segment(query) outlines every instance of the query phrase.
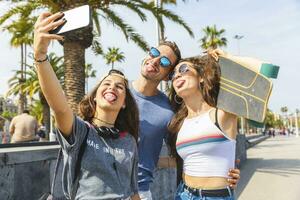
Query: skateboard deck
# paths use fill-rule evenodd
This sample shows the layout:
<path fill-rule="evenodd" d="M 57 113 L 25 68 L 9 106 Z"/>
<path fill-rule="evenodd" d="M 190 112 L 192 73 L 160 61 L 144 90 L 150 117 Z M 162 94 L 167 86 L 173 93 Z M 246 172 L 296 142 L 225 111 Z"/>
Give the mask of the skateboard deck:
<path fill-rule="evenodd" d="M 258 62 L 252 62 L 252 68 L 249 62 L 236 62 L 224 57 L 220 57 L 219 60 L 220 68 L 221 72 L 220 89 L 218 96 L 217 107 L 221 109 L 239 116 L 258 122 L 263 122 L 266 114 L 267 106 L 272 89 L 272 83 L 268 77 L 272 78 L 276 78 L 278 74 L 279 67 L 271 64 L 265 63 L 260 63 L 254 59 L 254 60 Z M 258 67 L 253 65 L 261 65 Z"/>

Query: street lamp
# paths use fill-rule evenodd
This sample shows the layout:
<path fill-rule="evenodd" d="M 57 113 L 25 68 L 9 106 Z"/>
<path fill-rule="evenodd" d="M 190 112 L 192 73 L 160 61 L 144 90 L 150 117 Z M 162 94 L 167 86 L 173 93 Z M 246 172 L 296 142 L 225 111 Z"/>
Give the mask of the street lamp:
<path fill-rule="evenodd" d="M 243 38 L 245 36 L 241 35 L 236 35 L 235 34 L 234 39 L 238 40 L 237 41 L 238 55 L 240 55 L 240 51 L 239 40 Z"/>

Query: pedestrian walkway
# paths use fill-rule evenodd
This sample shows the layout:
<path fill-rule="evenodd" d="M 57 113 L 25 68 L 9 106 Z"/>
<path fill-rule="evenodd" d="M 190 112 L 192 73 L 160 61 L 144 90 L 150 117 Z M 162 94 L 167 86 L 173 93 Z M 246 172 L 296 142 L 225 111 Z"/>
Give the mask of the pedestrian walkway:
<path fill-rule="evenodd" d="M 299 200 L 300 198 L 300 137 L 290 136 L 277 136 L 274 138 L 270 138 L 259 144 L 251 148 L 247 152 L 248 159 L 241 169 L 241 178 L 236 193 L 239 200 Z"/>

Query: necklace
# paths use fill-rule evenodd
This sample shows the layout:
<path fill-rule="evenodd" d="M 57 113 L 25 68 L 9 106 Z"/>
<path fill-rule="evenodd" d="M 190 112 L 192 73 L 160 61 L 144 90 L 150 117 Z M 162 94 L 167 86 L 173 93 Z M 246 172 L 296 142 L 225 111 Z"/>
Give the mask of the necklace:
<path fill-rule="evenodd" d="M 110 123 L 98 118 L 94 117 L 93 119 L 95 119 L 99 121 L 108 125 L 114 126 L 114 123 Z"/>

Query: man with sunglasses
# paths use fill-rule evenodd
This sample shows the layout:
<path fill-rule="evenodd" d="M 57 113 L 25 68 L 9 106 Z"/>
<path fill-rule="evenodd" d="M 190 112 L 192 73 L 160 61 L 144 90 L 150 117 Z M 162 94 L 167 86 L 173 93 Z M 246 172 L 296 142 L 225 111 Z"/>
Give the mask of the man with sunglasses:
<path fill-rule="evenodd" d="M 166 138 L 168 134 L 167 126 L 173 115 L 173 113 L 167 96 L 158 90 L 158 86 L 162 80 L 168 80 L 168 75 L 173 69 L 181 58 L 181 56 L 178 46 L 173 42 L 165 41 L 156 48 L 154 47 L 150 48 L 148 56 L 142 61 L 141 72 L 139 78 L 133 82 L 131 90 L 137 102 L 140 114 L 139 149 L 139 169 L 138 178 L 140 198 L 149 200 L 153 198 L 150 191 L 150 184 L 154 179 L 153 175 L 157 165 L 164 138 Z"/>
<path fill-rule="evenodd" d="M 172 73 L 171 73 L 181 58 L 181 54 L 179 49 L 175 42 L 164 41 L 156 48 L 154 47 L 150 48 L 148 56 L 142 62 L 140 77 L 132 83 L 131 91 L 136 100 L 139 109 L 140 117 L 138 153 L 139 153 L 138 177 L 139 193 L 142 200 L 152 200 L 152 195 L 150 191 L 150 183 L 152 183 L 154 179 L 154 171 L 157 167 L 158 161 L 165 166 L 163 161 L 168 160 L 167 162 L 170 168 L 169 158 L 164 158 L 159 161 L 159 157 L 162 147 L 163 141 L 169 134 L 167 126 L 173 115 L 173 112 L 168 98 L 164 93 L 158 90 L 158 86 L 162 80 L 167 81 Z M 169 195 L 168 197 L 162 197 L 162 199 L 170 199 Z M 184 74 L 184 69 L 179 72 Z"/>

